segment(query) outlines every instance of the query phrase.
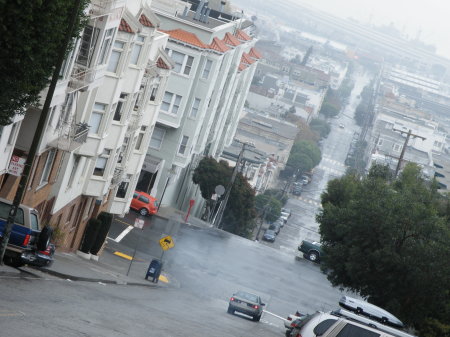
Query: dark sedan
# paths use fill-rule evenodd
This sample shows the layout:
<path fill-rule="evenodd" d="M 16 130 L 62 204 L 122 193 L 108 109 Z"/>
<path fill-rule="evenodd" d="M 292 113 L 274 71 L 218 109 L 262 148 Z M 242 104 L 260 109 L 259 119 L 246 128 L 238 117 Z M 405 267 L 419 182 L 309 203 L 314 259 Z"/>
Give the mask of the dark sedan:
<path fill-rule="evenodd" d="M 274 242 L 276 237 L 276 232 L 273 230 L 267 229 L 264 234 L 263 236 L 263 240 L 271 242 Z"/>

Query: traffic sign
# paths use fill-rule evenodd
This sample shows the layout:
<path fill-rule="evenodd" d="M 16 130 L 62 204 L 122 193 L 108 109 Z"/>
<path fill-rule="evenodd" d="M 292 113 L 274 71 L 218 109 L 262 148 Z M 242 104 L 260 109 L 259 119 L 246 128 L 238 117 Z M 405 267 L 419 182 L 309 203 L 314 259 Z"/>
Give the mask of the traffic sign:
<path fill-rule="evenodd" d="M 174 247 L 174 242 L 171 236 L 166 236 L 159 240 L 161 248 L 165 251 L 169 249 Z"/>

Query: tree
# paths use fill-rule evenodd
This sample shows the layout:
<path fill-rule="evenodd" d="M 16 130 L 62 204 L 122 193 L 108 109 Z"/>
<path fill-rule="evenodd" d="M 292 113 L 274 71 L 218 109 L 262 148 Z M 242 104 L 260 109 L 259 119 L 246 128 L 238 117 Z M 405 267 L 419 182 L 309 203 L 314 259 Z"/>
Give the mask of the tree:
<path fill-rule="evenodd" d="M 242 174 L 238 173 L 235 181 L 232 187 L 230 196 L 227 203 L 222 221 L 222 228 L 228 231 L 245 237 L 249 237 L 254 226 L 254 220 L 256 216 L 254 201 L 255 193 Z M 221 185 L 227 187 L 231 177 L 233 168 L 229 167 L 228 163 L 224 161 L 217 162 L 213 157 L 204 157 L 195 170 L 192 178 L 194 183 L 199 185 L 202 197 L 206 200 L 206 217 L 211 213 L 214 202 L 211 198 L 217 185 Z"/>
<path fill-rule="evenodd" d="M 326 191 L 322 196 L 323 209 L 317 216 L 325 255 L 322 264 L 323 269 L 334 286 L 345 287 L 360 294 L 371 302 L 386 309 L 417 329 L 440 330 L 441 336 L 450 322 L 450 268 L 448 264 L 450 260 L 450 235 L 448 215 L 438 211 L 442 198 L 431 185 L 422 179 L 420 170 L 416 165 L 408 164 L 400 176 L 391 182 L 391 176 L 387 168 L 376 165 L 372 167 L 368 176 L 361 179 L 355 175 L 348 175 L 329 183 Z"/>
<path fill-rule="evenodd" d="M 340 111 L 340 107 L 337 105 L 325 101 L 322 105 L 320 110 L 320 114 L 324 115 L 324 116 L 329 118 L 330 117 L 336 116 L 339 112 Z"/>
<path fill-rule="evenodd" d="M 310 129 L 320 135 L 320 138 L 326 138 L 330 132 L 331 129 L 329 124 L 324 120 L 315 118 L 316 119 L 312 119 L 310 123 Z"/>
<path fill-rule="evenodd" d="M 255 207 L 260 214 L 264 208 L 266 207 L 265 221 L 272 222 L 276 220 L 280 217 L 282 205 L 281 201 L 274 197 L 267 194 L 260 194 L 255 197 Z"/>
<path fill-rule="evenodd" d="M 73 6 L 73 1 L 60 0 L 46 1 L 30 1 L 25 3 L 17 0 L 0 1 L 0 46 L 0 71 L 2 78 L 0 85 L 0 125 L 10 124 L 15 114 L 23 114 L 30 105 L 37 105 L 40 93 L 49 83 L 61 44 L 64 40 Z M 73 38 L 77 37 L 84 23 L 84 17 L 83 12 L 89 1 L 83 0 L 78 15 L 78 22 L 74 31 Z"/>

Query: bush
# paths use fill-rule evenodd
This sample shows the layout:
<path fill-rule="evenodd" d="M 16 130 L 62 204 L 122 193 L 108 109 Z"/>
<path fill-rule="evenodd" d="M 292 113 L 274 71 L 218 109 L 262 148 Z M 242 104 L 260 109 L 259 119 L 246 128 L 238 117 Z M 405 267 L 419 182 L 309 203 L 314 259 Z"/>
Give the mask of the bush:
<path fill-rule="evenodd" d="M 102 224 L 100 220 L 93 218 L 91 218 L 88 222 L 84 235 L 81 245 L 80 250 L 81 251 L 87 254 L 90 253 L 92 247 L 94 243 L 101 225 Z"/>
<path fill-rule="evenodd" d="M 104 242 L 111 226 L 113 218 L 113 215 L 109 213 L 105 212 L 101 212 L 98 216 L 97 218 L 101 223 L 101 224 L 98 231 L 90 251 L 91 254 L 97 255 L 103 245 Z"/>

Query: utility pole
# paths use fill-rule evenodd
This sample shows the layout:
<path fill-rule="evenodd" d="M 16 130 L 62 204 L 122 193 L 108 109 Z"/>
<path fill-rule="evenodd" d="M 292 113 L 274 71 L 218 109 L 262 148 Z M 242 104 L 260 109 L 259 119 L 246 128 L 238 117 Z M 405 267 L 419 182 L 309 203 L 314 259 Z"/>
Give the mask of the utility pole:
<path fill-rule="evenodd" d="M 403 160 L 407 145 L 408 145 L 408 142 L 411 136 L 414 138 L 419 138 L 423 140 L 427 139 L 425 137 L 414 134 L 412 134 L 412 130 L 410 128 L 408 132 L 406 132 L 403 130 L 397 129 L 393 129 L 393 131 L 400 132 L 401 134 L 405 134 L 407 135 L 405 141 L 399 158 L 398 159 L 397 168 L 396 166 L 395 175 L 396 178 L 401 167 L 402 160 Z"/>
<path fill-rule="evenodd" d="M 242 148 L 240 152 L 235 166 L 233 170 L 231 178 L 226 190 L 225 196 L 222 202 L 220 203 L 219 208 L 217 212 L 218 216 L 217 217 L 214 221 L 213 225 L 219 227 L 220 224 L 223 216 L 224 211 L 226 207 L 236 176 L 239 170 L 239 166 L 241 162 L 247 145 L 248 146 L 251 145 L 247 143 L 243 143 Z"/>
<path fill-rule="evenodd" d="M 49 109 L 58 80 L 60 71 L 65 58 L 66 50 L 72 36 L 80 8 L 81 0 L 75 0 L 70 16 L 68 25 L 66 35 L 58 53 L 58 55 L 53 74 L 46 98 L 30 148 L 18 186 L 14 199 L 9 212 L 2 239 L 0 243 L 0 265 L 2 265 L 4 256 L 18 208 L 23 198 L 23 197 L 33 163 L 41 142 L 42 137 L 45 131 L 45 127 L 49 113 Z"/>

